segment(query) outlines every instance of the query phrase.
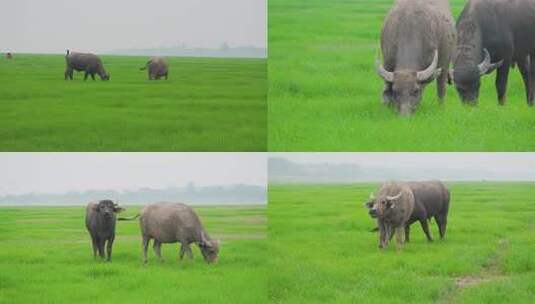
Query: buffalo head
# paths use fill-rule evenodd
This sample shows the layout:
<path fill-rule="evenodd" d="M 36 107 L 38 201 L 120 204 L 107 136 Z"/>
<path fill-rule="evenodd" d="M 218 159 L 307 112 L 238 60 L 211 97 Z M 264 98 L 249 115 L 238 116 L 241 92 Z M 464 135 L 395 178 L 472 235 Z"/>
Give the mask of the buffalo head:
<path fill-rule="evenodd" d="M 396 201 L 401 197 L 402 193 L 401 191 L 396 195 L 390 196 L 386 195 L 382 195 L 377 198 L 375 198 L 372 191 L 369 201 L 364 205 L 368 210 L 369 215 L 373 218 L 384 217 L 391 209 L 395 208 Z"/>
<path fill-rule="evenodd" d="M 199 247 L 204 258 L 207 263 L 211 263 L 216 261 L 218 257 L 219 249 L 219 245 L 218 241 L 214 240 L 211 239 L 206 236 L 204 232 L 202 232 L 201 235 L 201 240 L 199 243 Z"/>
<path fill-rule="evenodd" d="M 399 114 L 404 115 L 408 115 L 414 112 L 420 102 L 423 89 L 426 85 L 437 77 L 442 71 L 438 66 L 438 50 L 435 50 L 433 59 L 431 63 L 426 69 L 419 71 L 404 69 L 406 70 L 397 70 L 393 72 L 387 71 L 381 63 L 377 62 L 377 72 L 385 81 L 391 85 L 391 92 L 386 92 L 391 96 L 387 96 L 396 108 Z"/>
<path fill-rule="evenodd" d="M 479 96 L 480 84 L 480 78 L 485 75 L 490 73 L 503 64 L 503 60 L 496 63 L 491 63 L 491 57 L 487 49 L 483 49 L 484 60 L 480 64 L 472 66 L 466 65 L 457 65 L 454 70 L 450 71 L 457 91 L 463 103 L 474 105 L 476 104 Z"/>
<path fill-rule="evenodd" d="M 111 219 L 113 218 L 115 213 L 123 212 L 124 208 L 118 206 L 114 201 L 110 200 L 101 200 L 95 207 L 96 211 L 107 219 Z"/>

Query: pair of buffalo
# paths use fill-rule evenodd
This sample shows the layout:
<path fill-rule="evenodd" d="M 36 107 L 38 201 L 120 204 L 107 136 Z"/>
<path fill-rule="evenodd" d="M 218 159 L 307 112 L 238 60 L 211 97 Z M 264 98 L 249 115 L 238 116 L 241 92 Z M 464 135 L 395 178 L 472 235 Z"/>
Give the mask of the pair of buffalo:
<path fill-rule="evenodd" d="M 66 61 L 65 79 L 73 79 L 73 71 L 85 71 L 84 80 L 87 80 L 89 75 L 95 81 L 95 73 L 103 80 L 109 80 L 110 76 L 105 70 L 101 60 L 97 55 L 86 53 L 70 52 L 68 49 L 65 57 Z M 158 80 L 164 76 L 167 81 L 168 75 L 168 64 L 163 58 L 157 57 L 151 57 L 144 67 L 140 68 L 140 70 L 148 69 L 148 76 L 149 80 Z"/>
<path fill-rule="evenodd" d="M 497 69 L 496 86 L 499 103 L 504 104 L 509 71 L 511 67 L 518 66 L 524 82 L 528 105 L 533 106 L 535 97 L 535 0 L 469 0 L 455 25 L 449 5 L 448 0 L 398 0 L 385 19 L 381 34 L 381 47 L 384 64 L 377 63 L 378 74 L 384 79 L 385 85 L 383 96 L 384 103 L 395 107 L 400 114 L 404 115 L 412 113 L 420 102 L 424 87 L 436 78 L 439 101 L 442 101 L 445 95 L 446 82 L 453 82 L 462 101 L 469 104 L 476 104 L 479 94 L 481 77 Z M 453 70 L 448 69 L 452 61 Z"/>
<path fill-rule="evenodd" d="M 391 181 L 382 184 L 375 195 L 372 193 L 369 200 L 365 205 L 369 210 L 369 214 L 372 218 L 376 218 L 379 232 L 379 248 L 385 248 L 395 232 L 397 248 L 400 248 L 405 241 L 409 241 L 410 237 L 410 225 L 417 221 L 419 221 L 428 241 L 433 241 L 429 229 L 428 220 L 434 218 L 438 226 L 439 232 L 441 238 L 445 237 L 450 199 L 450 195 L 449 191 L 441 181 L 407 182 Z M 403 229 L 405 233 L 403 236 Z"/>
<path fill-rule="evenodd" d="M 190 244 L 195 243 L 199 246 L 201 252 L 206 262 L 211 263 L 218 259 L 219 243 L 215 240 L 211 239 L 204 229 L 199 217 L 191 207 L 178 203 L 154 203 L 144 207 L 138 215 L 130 218 L 119 218 L 119 220 L 132 220 L 139 217 L 143 248 L 143 262 L 147 263 L 147 252 L 150 240 L 154 240 L 154 250 L 159 259 L 161 259 L 161 243 L 181 243 L 180 254 L 180 260 L 185 255 L 192 259 Z M 112 248 L 115 237 L 116 214 L 124 210 L 111 200 L 100 200 L 102 201 L 88 203 L 86 210 L 86 227 L 91 237 L 94 257 L 99 256 L 104 259 L 104 249 L 106 246 L 107 260 L 111 261 Z"/>

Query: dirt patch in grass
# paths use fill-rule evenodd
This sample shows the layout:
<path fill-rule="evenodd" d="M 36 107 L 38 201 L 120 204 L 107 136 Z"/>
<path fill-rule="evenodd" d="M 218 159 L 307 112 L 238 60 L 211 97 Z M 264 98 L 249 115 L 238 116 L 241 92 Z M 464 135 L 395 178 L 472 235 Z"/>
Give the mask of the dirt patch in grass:
<path fill-rule="evenodd" d="M 455 286 L 454 288 L 449 288 L 443 292 L 438 302 L 439 303 L 452 303 L 456 295 L 464 289 L 476 287 L 483 284 L 499 280 L 506 280 L 507 276 L 504 275 L 501 267 L 502 259 L 509 246 L 509 241 L 506 239 L 500 239 L 498 242 L 496 251 L 482 267 L 480 274 L 476 275 L 469 275 L 459 276 L 454 278 Z"/>
<path fill-rule="evenodd" d="M 466 288 L 484 283 L 489 282 L 493 280 L 493 278 L 489 277 L 480 277 L 472 276 L 468 275 L 470 276 L 464 276 L 458 277 L 455 279 L 455 283 L 456 287 L 462 289 L 462 288 Z"/>

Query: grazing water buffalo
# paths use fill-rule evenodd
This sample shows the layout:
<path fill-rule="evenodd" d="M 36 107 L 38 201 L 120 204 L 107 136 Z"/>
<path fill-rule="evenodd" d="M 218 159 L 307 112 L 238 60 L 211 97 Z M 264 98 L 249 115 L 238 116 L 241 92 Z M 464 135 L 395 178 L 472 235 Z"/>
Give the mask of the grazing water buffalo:
<path fill-rule="evenodd" d="M 94 81 L 96 73 L 103 80 L 109 80 L 109 74 L 105 70 L 102 63 L 101 59 L 97 56 L 93 54 L 85 53 L 70 52 L 68 49 L 65 57 L 66 61 L 65 79 L 73 79 L 73 70 L 85 72 L 84 79 L 86 81 L 89 74 Z"/>
<path fill-rule="evenodd" d="M 491 73 L 494 69 L 498 69 L 496 79 L 496 87 L 499 104 L 504 105 L 506 98 L 506 91 L 509 71 L 516 63 L 521 73 L 526 89 L 527 102 L 531 107 L 534 103 L 535 93 L 535 1 L 531 0 L 469 0 L 457 21 L 458 41 L 457 51 L 454 61 L 454 69 L 452 73 L 456 88 L 463 102 L 476 105 L 479 94 L 481 76 Z"/>
<path fill-rule="evenodd" d="M 168 65 L 166 61 L 162 58 L 160 57 L 151 57 L 144 67 L 143 67 L 139 69 L 142 70 L 148 69 L 148 79 L 151 80 L 158 80 L 162 77 L 165 77 L 166 81 L 168 78 Z"/>
<path fill-rule="evenodd" d="M 378 191 L 376 196 L 372 196 L 372 201 L 367 203 L 369 209 L 369 213 L 372 217 L 376 218 L 380 234 L 379 243 L 379 248 L 386 248 L 394 230 L 396 235 L 396 244 L 399 249 L 404 242 L 403 237 L 403 231 L 409 220 L 415 206 L 415 198 L 407 183 L 399 182 L 393 182 L 387 182 L 382 185 Z"/>
<path fill-rule="evenodd" d="M 443 183 L 439 181 L 425 181 L 421 182 L 409 182 L 408 184 L 412 191 L 415 198 L 415 206 L 405 229 L 406 242 L 410 240 L 410 225 L 415 222 L 419 221 L 426 236 L 429 242 L 433 240 L 429 231 L 428 220 L 434 218 L 437 224 L 439 230 L 440 238 L 443 239 L 446 231 L 447 219 L 449 209 L 450 195 L 449 191 Z"/>
<path fill-rule="evenodd" d="M 116 213 L 123 211 L 124 209 L 120 207 L 111 200 L 102 200 L 98 202 L 92 202 L 87 205 L 86 212 L 86 227 L 91 237 L 94 257 L 96 258 L 97 252 L 101 258 L 104 258 L 104 247 L 106 244 L 107 254 L 107 260 L 111 261 L 112 247 L 114 241 L 115 235 Z"/>
<path fill-rule="evenodd" d="M 12 59 L 13 57 L 11 52 L 7 52 L 5 55 L 5 58 L 8 59 Z"/>
<path fill-rule="evenodd" d="M 438 226 L 441 239 L 445 236 L 450 199 L 450 195 L 449 191 L 443 183 L 439 181 L 424 181 L 422 182 L 408 182 L 407 184 L 413 193 L 415 201 L 414 204 L 414 208 L 405 228 L 405 241 L 410 241 L 410 227 L 414 222 L 419 221 L 424 232 L 428 240 L 433 241 L 429 230 L 428 221 L 430 218 L 434 218 Z M 371 200 L 366 203 L 366 207 L 371 210 L 368 211 L 372 217 L 376 217 L 375 212 L 373 211 L 375 200 L 371 196 Z"/>
<path fill-rule="evenodd" d="M 455 48 L 456 36 L 454 23 L 447 0 L 398 0 L 386 18 L 381 33 L 381 48 L 384 61 L 384 65 L 377 62 L 377 72 L 385 80 L 385 87 L 383 93 L 384 104 L 393 105 L 401 115 L 411 114 L 417 107 L 420 102 L 423 88 L 437 77 L 437 85 L 438 97 L 442 101 L 444 97 L 448 75 L 449 64 Z"/>
<path fill-rule="evenodd" d="M 217 241 L 211 239 L 204 229 L 200 219 L 192 208 L 186 205 L 179 203 L 156 203 L 145 206 L 141 211 L 140 216 L 140 224 L 143 241 L 143 262 L 147 263 L 147 251 L 150 239 L 154 239 L 154 250 L 159 259 L 161 259 L 161 243 L 181 243 L 180 254 L 180 260 L 185 254 L 192 259 L 191 243 L 196 243 L 199 247 L 204 258 L 207 263 L 213 262 L 217 259 L 219 250 L 219 245 Z"/>

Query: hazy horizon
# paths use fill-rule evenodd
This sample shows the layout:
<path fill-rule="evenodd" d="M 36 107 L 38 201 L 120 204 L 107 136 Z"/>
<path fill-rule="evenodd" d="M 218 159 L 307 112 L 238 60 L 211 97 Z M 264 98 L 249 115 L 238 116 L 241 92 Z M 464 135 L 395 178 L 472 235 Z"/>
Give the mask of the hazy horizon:
<path fill-rule="evenodd" d="M 227 1 L 207 0 L 185 0 L 181 1 L 159 0 L 149 2 L 138 0 L 120 0 L 116 1 L 94 0 L 90 2 L 59 0 L 40 1 L 36 0 L 21 0 L 6 2 L 0 12 L 0 35 L 2 41 L 1 52 L 55 54 L 64 53 L 66 49 L 98 53 L 108 53 L 123 49 L 156 49 L 186 45 L 192 48 L 216 49 L 225 44 L 231 47 L 246 47 L 267 48 L 267 6 L 265 0 L 231 0 Z"/>
<path fill-rule="evenodd" d="M 440 179 L 454 181 L 476 181 L 480 180 L 505 181 L 535 181 L 535 153 L 398 153 L 387 153 L 271 153 L 268 161 L 270 166 L 268 174 L 270 182 L 284 181 L 303 182 L 380 181 L 390 179 L 413 180 L 430 179 Z M 289 163 L 276 164 L 281 160 L 289 161 Z"/>
<path fill-rule="evenodd" d="M 56 194 L 94 190 L 132 191 L 145 188 L 158 189 L 177 187 L 186 187 L 192 183 L 197 187 L 247 185 L 266 187 L 267 183 L 267 157 L 265 153 L 0 153 L 0 166 L 2 170 L 0 177 L 0 196 L 19 195 L 33 193 Z"/>

